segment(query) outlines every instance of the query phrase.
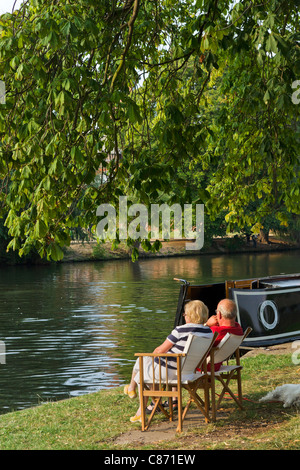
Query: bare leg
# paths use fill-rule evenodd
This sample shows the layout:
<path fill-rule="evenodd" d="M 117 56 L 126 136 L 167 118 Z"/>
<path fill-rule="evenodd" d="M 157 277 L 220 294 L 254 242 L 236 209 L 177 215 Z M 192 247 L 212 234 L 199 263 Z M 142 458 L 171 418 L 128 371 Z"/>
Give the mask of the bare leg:
<path fill-rule="evenodd" d="M 139 406 L 139 407 L 135 414 L 133 418 L 137 417 L 135 418 L 137 418 L 141 416 L 141 406 Z M 148 407 L 147 406 L 147 402 L 148 404 L 149 397 L 144 397 L 144 408 Z M 151 390 L 151 387 L 150 388 Z"/>
<path fill-rule="evenodd" d="M 137 385 L 137 384 L 134 379 L 137 373 L 137 372 L 133 370 L 131 379 L 130 383 L 128 387 L 128 391 L 134 391 L 136 389 Z"/>

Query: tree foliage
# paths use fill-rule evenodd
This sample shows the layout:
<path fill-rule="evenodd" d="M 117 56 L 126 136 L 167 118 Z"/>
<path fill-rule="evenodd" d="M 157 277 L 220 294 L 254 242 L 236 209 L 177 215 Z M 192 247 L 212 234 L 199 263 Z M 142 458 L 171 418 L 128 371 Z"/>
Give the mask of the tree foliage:
<path fill-rule="evenodd" d="M 222 73 L 216 80 L 216 90 L 214 94 L 219 106 L 214 108 L 213 129 L 218 138 L 211 140 L 206 157 L 218 163 L 208 189 L 212 197 L 212 211 L 218 213 L 219 209 L 227 208 L 226 219 L 230 227 L 235 223 L 241 227 L 254 225 L 257 232 L 263 225 L 268 225 L 267 220 L 272 215 L 284 226 L 288 225 L 288 212 L 296 214 L 300 213 L 299 196 L 300 185 L 299 176 L 299 140 L 300 134 L 299 109 L 292 98 L 293 91 L 292 87 L 300 73 L 299 50 L 298 9 L 289 2 L 282 2 L 281 8 L 273 1 L 274 7 L 269 13 L 261 9 L 251 21 L 247 20 L 241 24 L 242 39 L 237 47 L 232 47 L 229 60 L 224 61 Z M 238 47 L 244 49 L 244 54 L 238 54 Z M 252 43 L 248 39 L 250 34 L 253 39 Z M 252 27 L 255 20 L 256 28 Z"/>
<path fill-rule="evenodd" d="M 298 19 L 299 1 L 283 0 L 258 1 L 200 0 L 181 2 L 174 0 L 65 0 L 26 0 L 18 11 L 0 18 L 0 77 L 6 84 L 6 103 L 0 106 L 0 160 L 2 213 L 11 238 L 10 246 L 24 255 L 34 247 L 40 254 L 56 260 L 62 258 L 62 247 L 70 242 L 70 228 L 78 225 L 88 227 L 97 223 L 96 208 L 103 202 L 115 203 L 119 195 L 129 191 L 143 203 L 152 203 L 166 199 L 188 202 L 203 200 L 212 214 L 226 208 L 228 221 L 240 221 L 245 205 L 252 197 L 262 197 L 261 211 L 269 211 L 274 204 L 283 205 L 290 211 L 299 212 L 298 108 L 291 102 L 292 84 L 300 75 Z M 213 170 L 209 183 L 195 195 L 185 177 L 186 165 L 197 160 L 204 171 L 211 165 Z M 213 111 L 207 104 L 212 82 L 217 91 Z M 102 184 L 95 184 L 95 177 L 103 174 Z M 260 213 L 251 223 L 260 221 Z"/>

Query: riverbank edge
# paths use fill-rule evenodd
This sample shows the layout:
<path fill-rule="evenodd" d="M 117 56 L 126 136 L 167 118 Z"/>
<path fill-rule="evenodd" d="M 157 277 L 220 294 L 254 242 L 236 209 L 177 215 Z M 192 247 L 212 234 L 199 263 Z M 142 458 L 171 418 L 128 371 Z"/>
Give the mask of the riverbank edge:
<path fill-rule="evenodd" d="M 190 411 L 184 424 L 184 431 L 181 435 L 176 433 L 177 420 L 171 423 L 159 415 L 148 432 L 142 432 L 139 423 L 132 425 L 129 421 L 129 417 L 136 409 L 138 400 L 130 400 L 123 394 L 123 385 L 63 400 L 45 402 L 33 407 L 0 415 L 0 450 L 108 450 L 179 449 L 208 450 L 219 449 L 246 450 L 253 449 L 269 450 L 278 448 L 277 438 L 285 437 L 280 449 L 294 449 L 297 444 L 293 443 L 291 433 L 298 437 L 298 411 L 290 409 L 288 414 L 281 404 L 260 405 L 257 411 L 258 398 L 283 381 L 292 382 L 298 377 L 297 368 L 291 364 L 290 357 L 291 351 L 290 344 L 285 348 L 258 349 L 254 357 L 249 358 L 243 379 L 245 406 L 242 412 L 228 401 L 217 424 L 205 424 L 201 413 L 196 409 Z M 272 356 L 272 362 L 266 363 L 260 372 L 258 367 L 266 356 Z M 275 373 L 266 381 L 266 370 L 278 372 L 279 376 Z M 243 434 L 242 442 L 239 436 L 241 429 Z"/>
<path fill-rule="evenodd" d="M 258 242 L 254 246 L 252 242 L 248 243 L 240 240 L 237 241 L 231 237 L 222 238 L 214 239 L 209 246 L 205 246 L 200 250 L 186 249 L 192 242 L 185 240 L 178 240 L 162 241 L 162 248 L 157 252 L 146 252 L 141 248 L 139 248 L 139 255 L 138 259 L 160 258 L 164 258 L 184 256 L 189 257 L 211 255 L 255 254 L 261 253 L 278 252 L 296 250 L 300 250 L 300 244 L 293 243 L 270 236 L 270 244 Z M 92 261 L 132 260 L 132 249 L 121 242 L 117 249 L 113 249 L 111 243 L 99 243 L 94 240 L 89 242 L 74 242 L 64 250 L 64 258 L 59 262 L 66 263 Z"/>

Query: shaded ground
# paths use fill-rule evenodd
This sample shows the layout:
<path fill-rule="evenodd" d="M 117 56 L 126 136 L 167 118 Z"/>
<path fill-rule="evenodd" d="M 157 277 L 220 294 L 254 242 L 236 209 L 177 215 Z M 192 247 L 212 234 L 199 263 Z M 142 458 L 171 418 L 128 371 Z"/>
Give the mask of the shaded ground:
<path fill-rule="evenodd" d="M 209 448 L 221 442 L 229 446 L 229 441 L 236 438 L 237 436 L 241 436 L 240 444 L 243 445 L 243 439 L 249 438 L 267 430 L 269 428 L 274 428 L 274 421 L 267 419 L 261 421 L 243 420 L 234 423 L 230 422 L 220 427 L 213 425 L 206 425 L 202 416 L 196 409 L 191 409 L 184 420 L 183 430 L 182 434 L 176 434 L 177 420 L 171 423 L 166 421 L 159 424 L 152 424 L 147 432 L 143 432 L 137 429 L 122 434 L 112 443 L 119 446 L 125 445 L 129 445 L 133 448 L 139 448 L 148 444 L 165 444 L 176 439 L 176 443 L 179 448 L 195 448 L 195 440 L 198 440 L 198 448 Z M 229 412 L 222 414 L 222 410 L 218 412 L 218 420 L 228 417 Z"/>
<path fill-rule="evenodd" d="M 274 355 L 275 354 L 292 354 L 295 350 L 295 345 L 293 349 L 294 342 L 288 342 L 290 343 L 280 344 L 276 345 L 267 347 L 267 348 L 263 347 L 250 349 L 245 356 L 246 357 L 253 357 L 258 355 L 259 354 L 266 354 L 266 355 L 270 354 Z"/>

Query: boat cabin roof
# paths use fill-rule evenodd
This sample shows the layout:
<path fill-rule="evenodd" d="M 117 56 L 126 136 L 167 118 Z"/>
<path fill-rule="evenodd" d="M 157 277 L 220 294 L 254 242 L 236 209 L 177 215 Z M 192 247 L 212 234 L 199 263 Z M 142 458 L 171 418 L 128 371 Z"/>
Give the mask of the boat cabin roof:
<path fill-rule="evenodd" d="M 288 280 L 277 280 L 265 282 L 262 282 L 260 283 L 262 288 L 265 287 L 270 287 L 274 288 L 281 287 L 285 287 L 300 286 L 300 279 L 290 279 Z"/>

